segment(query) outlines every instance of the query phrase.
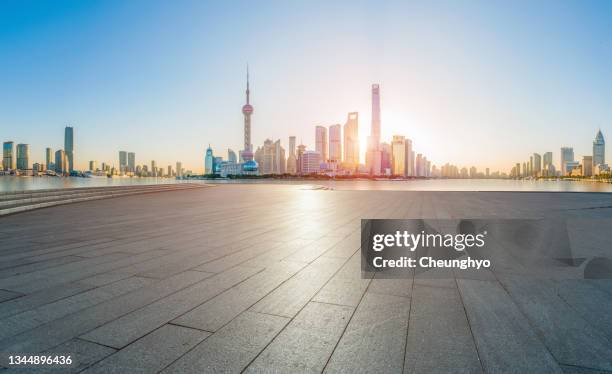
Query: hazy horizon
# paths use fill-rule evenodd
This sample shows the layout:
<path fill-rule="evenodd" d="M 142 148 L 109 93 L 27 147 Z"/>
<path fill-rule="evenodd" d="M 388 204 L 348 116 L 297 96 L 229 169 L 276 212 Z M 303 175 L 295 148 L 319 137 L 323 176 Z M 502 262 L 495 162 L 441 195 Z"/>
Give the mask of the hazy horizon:
<path fill-rule="evenodd" d="M 280 139 L 286 149 L 290 135 L 314 149 L 315 125 L 345 124 L 347 112 L 359 111 L 361 147 L 363 153 L 371 121 L 370 84 L 381 84 L 382 139 L 388 142 L 395 133 L 412 139 L 416 152 L 425 154 L 435 165 L 449 163 L 508 172 L 514 163 L 526 161 L 531 153 L 551 151 L 558 166 L 560 146 L 573 146 L 577 159 L 589 154 L 598 128 L 608 137 L 612 129 L 612 73 L 608 63 L 612 60 L 612 3 L 601 1 L 480 2 L 476 1 L 390 2 L 209 2 L 194 1 L 169 2 L 139 1 L 2 1 L 0 9 L 0 124 L 0 140 L 31 144 L 31 162 L 44 161 L 44 147 L 62 148 L 65 125 L 75 126 L 76 168 L 85 169 L 90 159 L 117 165 L 119 150 L 135 152 L 137 164 L 148 164 L 154 159 L 161 168 L 180 160 L 185 168 L 201 173 L 206 146 L 211 145 L 216 154 L 226 158 L 228 149 L 241 150 L 246 62 L 251 72 L 252 133 L 254 147 L 260 146 L 266 138 Z"/>

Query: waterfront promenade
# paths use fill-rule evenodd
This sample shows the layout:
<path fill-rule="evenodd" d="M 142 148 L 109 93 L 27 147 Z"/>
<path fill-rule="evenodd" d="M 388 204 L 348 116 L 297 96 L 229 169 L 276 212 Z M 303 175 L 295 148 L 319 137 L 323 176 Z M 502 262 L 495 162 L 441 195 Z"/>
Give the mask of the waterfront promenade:
<path fill-rule="evenodd" d="M 380 373 L 480 372 L 595 373 L 612 371 L 612 282 L 608 279 L 579 279 L 584 267 L 591 263 L 603 268 L 598 274 L 605 274 L 612 258 L 612 194 L 558 193 L 369 191 L 334 190 L 307 185 L 256 185 L 226 185 L 83 202 L 0 217 L 0 352 L 71 353 L 76 363 L 63 371 L 94 373 L 315 372 Z M 557 271 L 539 273 L 532 268 L 514 268 L 520 253 L 497 251 L 493 271 L 476 272 L 473 276 L 421 277 L 402 279 L 362 278 L 360 270 L 360 219 L 365 218 L 423 218 L 435 224 L 436 220 L 468 218 L 561 218 L 566 219 L 574 257 Z"/>

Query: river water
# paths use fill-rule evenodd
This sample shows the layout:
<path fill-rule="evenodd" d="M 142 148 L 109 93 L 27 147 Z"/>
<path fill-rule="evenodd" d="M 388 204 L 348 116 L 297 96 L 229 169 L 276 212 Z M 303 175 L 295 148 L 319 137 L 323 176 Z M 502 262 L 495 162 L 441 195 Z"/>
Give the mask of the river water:
<path fill-rule="evenodd" d="M 612 192 L 612 184 L 595 182 L 561 181 L 506 180 L 492 179 L 441 179 L 399 181 L 383 180 L 379 181 L 365 180 L 334 181 L 296 180 L 275 180 L 271 179 L 253 180 L 185 181 L 163 178 L 89 178 L 69 177 L 65 178 L 57 177 L 28 177 L 0 176 L 0 192 L 58 188 L 117 186 L 179 183 L 183 182 L 198 183 L 233 184 L 237 183 L 276 184 L 286 184 L 305 185 L 315 188 L 319 186 L 339 190 L 392 190 L 399 191 L 403 190 L 424 191 L 520 191 L 531 192 L 535 191 L 546 192 Z"/>

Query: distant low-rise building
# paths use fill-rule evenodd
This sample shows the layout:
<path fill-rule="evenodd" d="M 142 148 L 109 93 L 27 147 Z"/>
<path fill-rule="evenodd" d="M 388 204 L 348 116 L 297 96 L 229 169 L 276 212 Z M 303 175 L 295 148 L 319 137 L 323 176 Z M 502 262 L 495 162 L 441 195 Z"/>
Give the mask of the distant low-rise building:
<path fill-rule="evenodd" d="M 314 151 L 305 151 L 301 156 L 301 174 L 306 175 L 315 173 L 319 173 L 320 169 L 321 160 L 321 156 L 318 152 Z"/>

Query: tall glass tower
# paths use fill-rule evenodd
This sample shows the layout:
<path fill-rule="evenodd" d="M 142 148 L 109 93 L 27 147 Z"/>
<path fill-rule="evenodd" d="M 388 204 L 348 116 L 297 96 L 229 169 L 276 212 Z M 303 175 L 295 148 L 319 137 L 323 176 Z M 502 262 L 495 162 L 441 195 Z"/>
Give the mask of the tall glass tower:
<path fill-rule="evenodd" d="M 593 142 L 593 165 L 605 164 L 605 141 L 601 130 L 599 130 Z"/>
<path fill-rule="evenodd" d="M 372 84 L 372 118 L 370 140 L 371 143 L 369 145 L 370 150 L 378 150 L 380 142 L 381 134 L 381 124 L 380 101 L 380 89 L 379 84 Z"/>
<path fill-rule="evenodd" d="M 67 126 L 65 128 L 64 149 L 67 161 L 67 167 L 66 169 L 70 172 L 74 170 L 74 138 L 73 127 Z"/>
<path fill-rule="evenodd" d="M 15 142 L 9 141 L 3 143 L 3 166 L 4 170 L 11 170 L 15 169 L 15 156 L 14 143 Z"/>

